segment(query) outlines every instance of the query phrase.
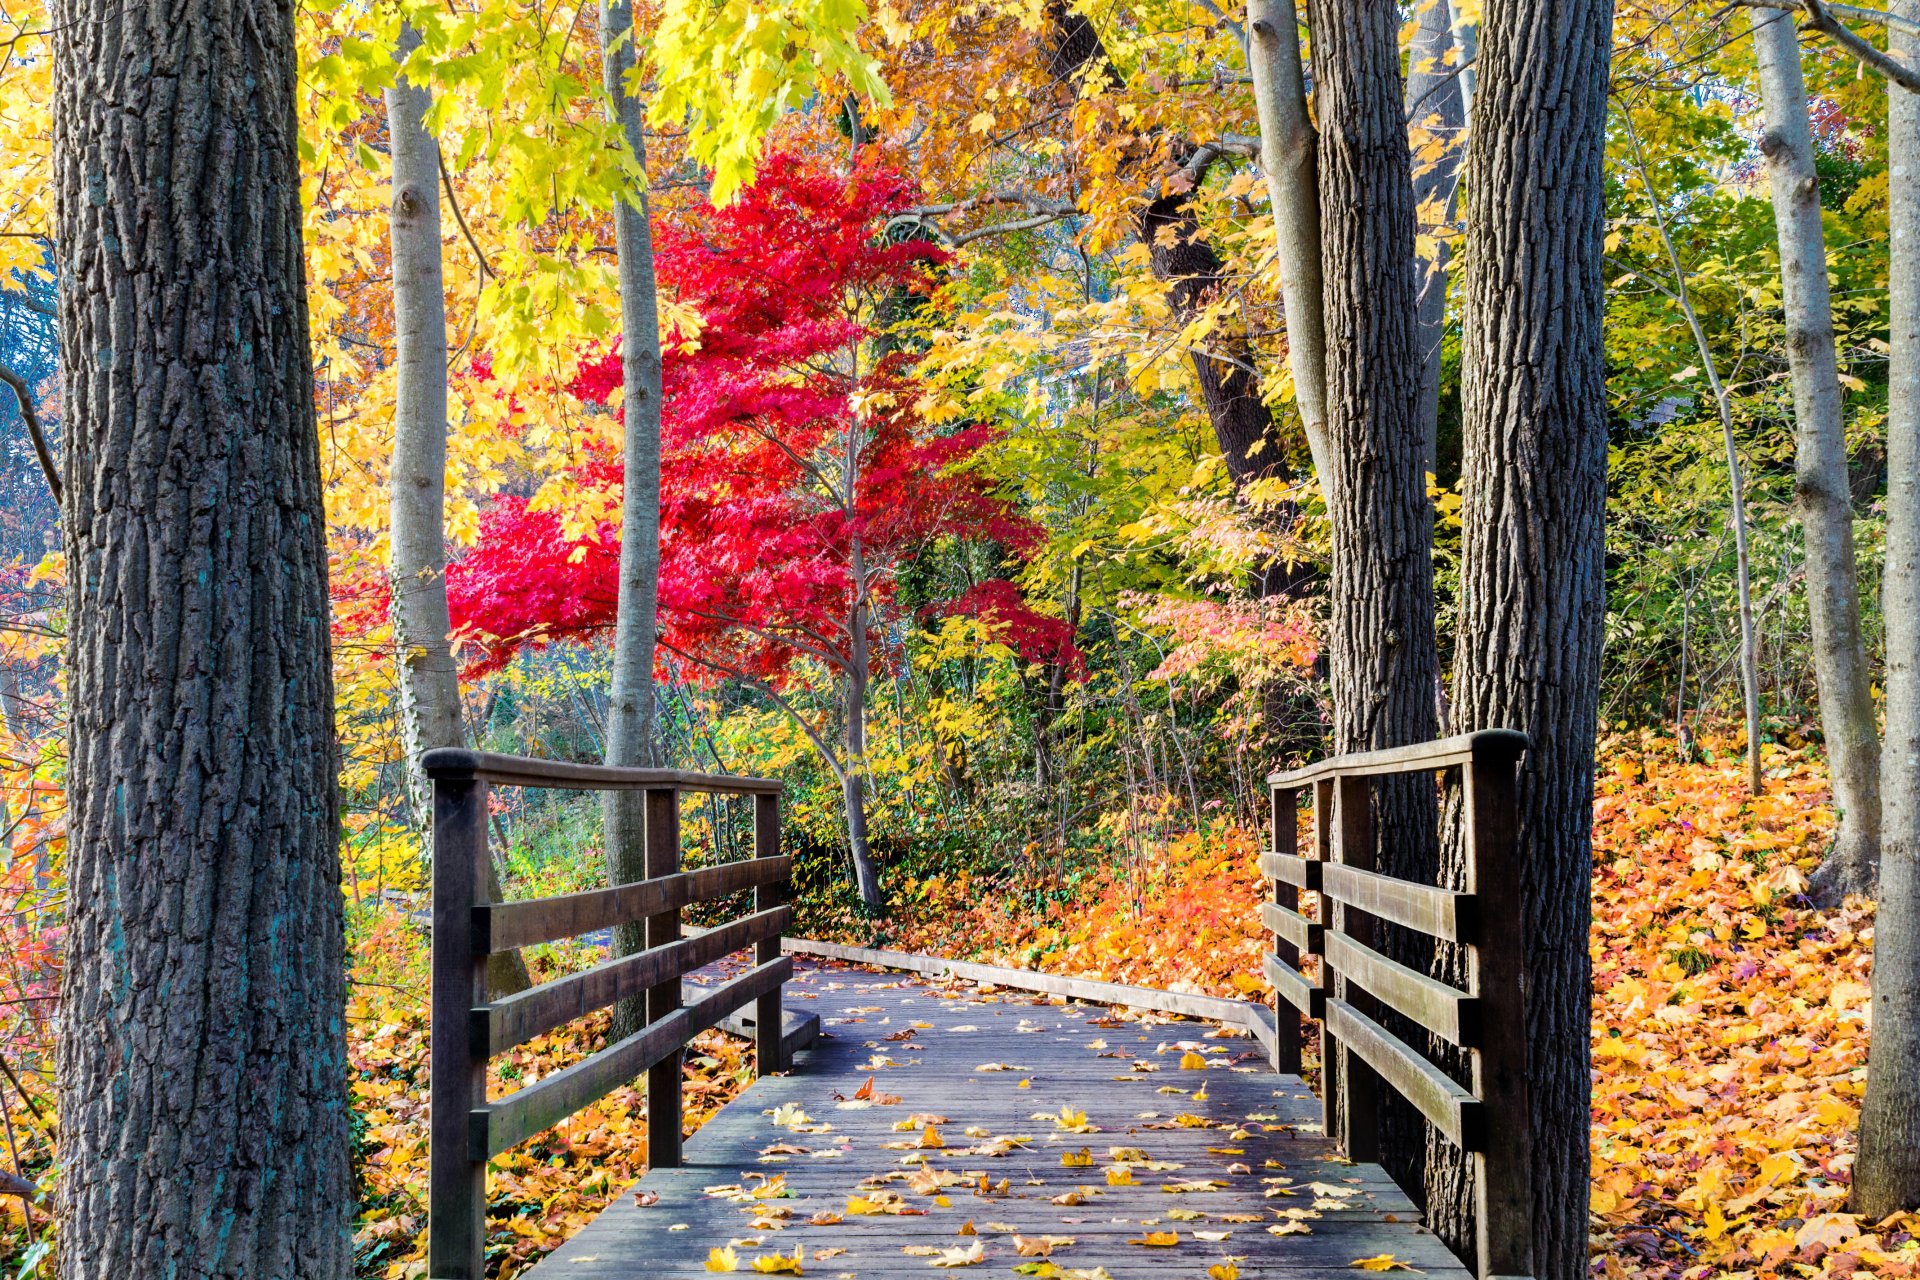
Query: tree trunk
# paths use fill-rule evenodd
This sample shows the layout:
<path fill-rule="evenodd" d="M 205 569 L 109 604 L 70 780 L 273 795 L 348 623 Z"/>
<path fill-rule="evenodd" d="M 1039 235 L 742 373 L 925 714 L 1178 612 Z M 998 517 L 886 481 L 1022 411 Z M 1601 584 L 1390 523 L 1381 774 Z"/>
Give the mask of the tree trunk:
<path fill-rule="evenodd" d="M 394 309 L 396 403 L 390 478 L 390 573 L 393 623 L 409 796 L 416 828 L 425 834 L 431 826 L 431 787 L 419 764 L 426 749 L 464 745 L 457 669 L 449 642 L 451 626 L 445 579 L 444 505 L 447 417 L 447 357 L 437 145 L 424 126 L 431 95 L 402 74 L 386 95 L 393 176 L 390 224 Z M 531 986 L 524 962 L 516 951 L 490 956 L 487 975 L 493 991 L 509 995 Z M 395 54 L 403 61 L 420 43 L 417 33 L 406 25 Z M 488 863 L 488 894 L 496 902 L 504 895 L 492 860 Z"/>
<path fill-rule="evenodd" d="M 55 184 L 64 417 L 64 534 L 69 566 L 68 908 L 59 1051 L 61 1265 L 63 1275 L 345 1279 L 351 1268 L 343 926 L 324 511 L 303 273 L 293 5 L 69 0 L 53 24 Z"/>
<path fill-rule="evenodd" d="M 619 579 L 605 754 L 608 765 L 639 766 L 656 764 L 654 676 L 660 546 L 659 512 L 662 369 L 648 199 L 643 184 L 636 184 L 631 197 L 616 203 L 614 222 L 622 316 L 623 495 Z M 602 0 L 600 15 L 605 84 L 614 117 L 637 162 L 644 168 L 646 157 L 642 104 L 625 86 L 635 60 L 630 0 Z M 603 797 L 604 840 L 610 885 L 646 878 L 644 793 L 613 791 Z M 612 1037 L 621 1039 L 644 1026 L 644 1002 L 637 996 L 616 1007 Z M 631 924 L 615 929 L 615 954 L 631 954 L 645 947 L 643 925 Z"/>
<path fill-rule="evenodd" d="M 1255 96 L 1260 134 L 1260 162 L 1265 175 L 1275 227 L 1290 368 L 1294 381 L 1296 410 L 1300 413 L 1321 488 L 1325 493 L 1335 464 L 1326 426 L 1327 406 L 1326 338 L 1322 276 L 1322 235 L 1316 135 L 1307 111 L 1295 0 L 1249 0 L 1247 12 L 1248 66 Z"/>
<path fill-rule="evenodd" d="M 1512 726 L 1531 735 L 1519 781 L 1520 845 L 1529 851 L 1523 882 L 1535 1215 L 1532 1274 L 1542 1280 L 1576 1280 L 1586 1274 L 1589 1183 L 1589 1097 L 1591 806 L 1604 600 L 1606 420 L 1602 334 L 1603 149 L 1612 6 L 1604 0 L 1491 0 L 1484 6 L 1473 144 L 1467 157 L 1463 351 L 1464 527 L 1458 649 L 1452 703 L 1458 732 Z M 1428 1207 L 1435 1227 L 1456 1246 L 1471 1239 L 1471 1207 L 1456 1166 L 1435 1160 Z"/>
<path fill-rule="evenodd" d="M 849 620 L 850 649 L 845 698 L 845 767 L 841 776 L 849 838 L 849 852 L 858 892 L 864 905 L 875 913 L 886 907 L 869 845 L 864 784 L 867 768 L 865 715 L 870 658 L 866 593 L 869 588 L 861 546 L 856 538 L 852 551 L 851 572 L 855 597 Z M 849 458 L 849 500 L 855 489 L 853 480 L 855 461 Z"/>
<path fill-rule="evenodd" d="M 1437 205 L 1442 223 L 1452 224 L 1456 212 L 1459 169 L 1464 147 L 1465 117 L 1459 69 L 1446 61 L 1454 45 L 1447 0 L 1425 0 L 1411 44 L 1406 93 L 1408 123 L 1421 127 L 1446 144 L 1445 152 L 1433 163 L 1414 172 L 1412 181 L 1417 223 Z M 1425 447 L 1427 472 L 1438 472 L 1438 419 L 1450 255 L 1448 239 L 1435 235 L 1430 258 L 1416 253 L 1419 298 L 1417 327 L 1421 377 L 1417 411 Z"/>
<path fill-rule="evenodd" d="M 1836 841 L 1815 878 L 1816 894 L 1831 905 L 1848 893 L 1870 893 L 1879 856 L 1880 770 L 1878 731 L 1862 629 L 1847 454 L 1818 187 L 1799 43 L 1791 12 L 1756 8 L 1750 12 L 1766 127 L 1761 143 L 1770 182 L 1780 256 L 1787 353 L 1793 387 L 1796 430 L 1796 507 L 1803 529 L 1815 675 L 1834 801 L 1841 822 Z"/>
<path fill-rule="evenodd" d="M 1405 745 L 1435 737 L 1435 651 L 1431 505 L 1426 484 L 1425 443 L 1418 414 L 1420 379 L 1414 249 L 1415 224 L 1397 39 L 1400 15 L 1395 0 L 1314 0 L 1310 7 L 1320 120 L 1319 199 L 1322 217 L 1328 428 L 1332 471 L 1324 477 L 1332 535 L 1329 658 L 1333 704 L 1333 751 L 1345 753 Z M 1376 867 L 1389 874 L 1431 885 L 1438 878 L 1434 783 L 1424 774 L 1383 779 L 1374 787 Z M 1381 1162 L 1402 1185 L 1419 1189 L 1425 1125 L 1406 1100 L 1387 1090 L 1382 1093 Z M 1424 973 L 1432 959 L 1431 940 L 1408 929 L 1386 929 L 1381 949 Z M 1389 1016 L 1398 1032 L 1413 1039 L 1416 1026 Z"/>
<path fill-rule="evenodd" d="M 1883 832 L 1873 967 L 1872 1038 L 1850 1207 L 1872 1222 L 1895 1212 L 1920 1208 L 1920 95 L 1889 82 L 1890 345 L 1886 554 L 1884 577 L 1886 739 L 1882 762 Z M 1920 38 L 1889 24 L 1888 51 L 1907 65 L 1920 64 Z M 1920 0 L 1892 0 L 1889 11 L 1910 21 L 1920 18 Z"/>

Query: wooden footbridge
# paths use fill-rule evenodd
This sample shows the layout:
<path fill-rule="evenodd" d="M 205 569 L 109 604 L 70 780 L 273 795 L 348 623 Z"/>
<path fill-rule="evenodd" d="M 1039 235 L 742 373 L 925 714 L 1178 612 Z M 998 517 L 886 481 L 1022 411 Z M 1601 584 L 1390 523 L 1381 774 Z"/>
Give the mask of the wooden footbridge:
<path fill-rule="evenodd" d="M 530 1272 L 538 1280 L 647 1280 L 728 1272 L 880 1278 L 971 1268 L 1065 1280 L 1348 1276 L 1402 1268 L 1454 1280 L 1528 1274 L 1530 1190 L 1512 784 L 1521 736 L 1498 731 L 1341 759 L 1273 777 L 1275 847 L 1261 859 L 1275 892 L 1261 914 L 1275 941 L 1264 965 L 1275 1007 L 788 939 L 790 860 L 779 852 L 779 783 L 659 770 L 618 770 L 460 751 L 428 753 L 436 795 L 430 1276 L 474 1280 L 484 1275 L 484 1162 L 644 1072 L 649 1094 L 649 1173 L 591 1224 Z M 605 890 L 531 902 L 484 902 L 487 792 L 495 785 L 645 790 L 649 878 Z M 1385 774 L 1460 770 L 1471 862 L 1465 891 L 1391 880 L 1370 868 L 1369 786 Z M 1382 1089 L 1396 1089 L 1476 1162 L 1480 1240 L 1467 1267 L 1421 1224 L 1416 1206 L 1378 1167 L 1374 1117 Z M 496 1099 L 486 1096 L 489 1057 L 592 1010 L 638 995 L 648 1024 L 576 1066 Z M 512 997 L 489 1002 L 483 978 L 488 953 L 644 920 L 647 948 Z M 761 1078 L 682 1144 L 681 1053 L 692 1035 L 719 1024 L 755 1037 Z M 680 869 L 679 795 L 690 790 L 755 797 L 756 857 L 688 872 Z M 1391 922 L 1467 947 L 1469 990 L 1456 990 L 1375 951 L 1379 923 Z M 1460 1086 L 1384 1025 L 1384 1010 L 1471 1051 L 1473 1088 Z M 755 910 L 712 931 L 682 926 L 686 905 L 752 889 Z M 1310 1035 L 1334 1085 L 1315 1098 L 1297 1074 Z M 1307 850 L 1297 844 L 1302 798 L 1314 814 Z"/>

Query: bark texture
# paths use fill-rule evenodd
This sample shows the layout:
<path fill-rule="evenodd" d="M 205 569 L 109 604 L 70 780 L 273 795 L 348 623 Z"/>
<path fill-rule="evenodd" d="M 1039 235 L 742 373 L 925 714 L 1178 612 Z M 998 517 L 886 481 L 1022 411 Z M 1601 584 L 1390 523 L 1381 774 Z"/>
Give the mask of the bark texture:
<path fill-rule="evenodd" d="M 465 745 L 457 669 L 450 647 L 450 615 L 445 582 L 444 497 L 447 420 L 447 356 L 438 147 L 425 125 L 431 94 L 402 74 L 385 96 L 393 173 L 390 215 L 395 341 L 395 433 L 390 468 L 390 575 L 408 789 L 417 829 L 424 833 L 432 827 L 431 787 L 419 764 L 426 749 Z M 488 957 L 489 989 L 504 996 L 528 989 L 532 981 L 518 952 L 501 952 Z M 397 53 L 402 60 L 420 44 L 417 32 L 403 26 Z M 497 870 L 488 860 L 487 889 L 491 901 L 504 898 Z"/>
<path fill-rule="evenodd" d="M 1432 508 L 1426 487 L 1425 443 L 1418 412 L 1420 378 L 1414 250 L 1415 226 L 1407 135 L 1403 119 L 1396 0 L 1312 0 L 1320 129 L 1318 197 L 1322 242 L 1330 474 L 1323 478 L 1332 530 L 1329 650 L 1335 752 L 1354 752 L 1417 743 L 1436 737 Z M 1423 883 L 1436 883 L 1435 789 L 1430 775 L 1408 774 L 1374 784 L 1376 859 L 1380 871 Z M 1404 1186 L 1419 1188 L 1425 1125 L 1410 1105 L 1390 1090 L 1382 1091 L 1381 1162 Z M 1433 954 L 1425 936 L 1395 928 L 1381 939 L 1389 955 L 1424 972 Z M 1400 1033 L 1416 1039 L 1416 1027 L 1397 1019 Z"/>
<path fill-rule="evenodd" d="M 605 753 L 608 765 L 643 766 L 659 763 L 655 729 L 654 677 L 660 556 L 660 453 L 662 368 L 649 204 L 643 180 L 614 209 L 614 224 L 622 318 L 623 499 L 618 594 Z M 643 171 L 646 161 L 642 103 L 625 88 L 634 60 L 632 10 L 628 0 L 602 0 L 600 14 L 605 84 L 615 121 Z M 645 793 L 612 791 L 603 796 L 604 839 L 610 884 L 645 879 Z M 612 1036 L 619 1040 L 644 1025 L 643 1003 L 637 997 L 616 1007 Z M 630 955 L 645 947 L 643 924 L 630 924 L 615 929 L 615 952 Z"/>
<path fill-rule="evenodd" d="M 1611 16 L 1608 0 L 1488 0 L 1481 25 L 1473 145 L 1468 155 L 1463 327 L 1464 535 L 1458 649 L 1453 694 L 1456 732 L 1510 726 L 1531 735 L 1519 778 L 1519 843 L 1527 852 L 1523 878 L 1535 1211 L 1533 1274 L 1543 1280 L 1575 1280 L 1586 1273 L 1589 1176 L 1590 825 L 1604 596 L 1605 405 L 1602 336 L 1603 146 Z M 1452 1243 L 1471 1242 L 1470 1201 L 1458 1196 L 1458 1170 L 1442 1168 L 1430 1183 L 1430 1215 Z"/>
<path fill-rule="evenodd" d="M 1749 11 L 1766 126 L 1760 142 L 1769 178 L 1780 258 L 1787 353 L 1792 382 L 1795 420 L 1796 511 L 1802 524 L 1816 685 L 1839 829 L 1835 843 L 1814 879 L 1817 897 L 1832 904 L 1848 893 L 1870 893 L 1879 857 L 1880 769 L 1878 727 L 1862 630 L 1848 462 L 1818 185 L 1798 35 L 1790 11 L 1757 8 Z"/>
<path fill-rule="evenodd" d="M 1900 1210 L 1920 1208 L 1920 94 L 1889 83 L 1890 233 L 1890 373 L 1886 561 L 1884 577 L 1886 736 L 1882 764 L 1882 856 L 1874 947 L 1872 1040 L 1850 1207 L 1874 1220 Z M 1920 65 L 1920 38 L 1890 25 L 1888 51 L 1907 65 Z M 1920 1 L 1895 0 L 1889 11 L 1908 20 L 1920 19 Z"/>
<path fill-rule="evenodd" d="M 64 402 L 64 528 L 69 567 L 69 913 L 59 1053 L 61 1270 L 68 1277 L 284 1277 L 344 1280 L 350 1268 L 343 945 L 324 518 L 302 264 L 292 2 L 69 0 L 54 12 L 55 158 Z"/>

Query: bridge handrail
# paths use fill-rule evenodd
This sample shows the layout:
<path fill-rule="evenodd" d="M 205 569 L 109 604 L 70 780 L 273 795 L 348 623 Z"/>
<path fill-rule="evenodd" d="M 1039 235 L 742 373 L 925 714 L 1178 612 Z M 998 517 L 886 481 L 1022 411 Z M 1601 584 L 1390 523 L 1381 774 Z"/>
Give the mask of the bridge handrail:
<path fill-rule="evenodd" d="M 615 768 L 466 750 L 436 749 L 422 757 L 433 791 L 432 970 L 428 1274 L 436 1280 L 479 1280 L 484 1274 L 486 1162 L 641 1074 L 648 1076 L 648 1165 L 658 1168 L 681 1164 L 682 1056 L 687 1042 L 747 1004 L 755 1006 L 756 1063 L 763 1073 L 786 1068 L 781 994 L 794 962 L 781 954 L 781 938 L 791 923 L 791 859 L 780 852 L 780 781 L 657 769 Z M 646 878 L 602 890 L 510 903 L 487 901 L 489 791 L 494 786 L 642 791 Z M 638 996 L 645 999 L 646 1026 L 568 1068 L 489 1103 L 486 1071 L 490 1058 L 575 1018 Z M 487 957 L 531 944 L 644 921 L 645 949 L 495 1001 L 486 988 Z M 678 797 L 686 791 L 752 796 L 755 808 L 753 859 L 683 872 Z M 748 889 L 755 893 L 754 912 L 715 929 L 684 937 L 681 908 Z M 680 981 L 688 973 L 746 947 L 754 948 L 755 966 L 686 1003 Z"/>
<path fill-rule="evenodd" d="M 1522 732 L 1494 729 L 1400 748 L 1345 755 L 1270 775 L 1273 848 L 1259 860 L 1272 892 L 1260 915 L 1272 941 L 1262 972 L 1276 992 L 1272 1058 L 1277 1071 L 1300 1072 L 1303 1015 L 1319 1024 L 1323 1114 L 1329 1136 L 1343 1139 L 1351 1160 L 1378 1162 L 1377 1097 L 1383 1083 L 1398 1092 L 1475 1163 L 1476 1270 L 1481 1277 L 1530 1275 L 1532 1218 L 1531 1135 L 1523 995 L 1525 966 L 1516 780 L 1518 758 L 1531 744 Z M 1374 869 L 1370 786 L 1376 777 L 1458 769 L 1465 811 L 1466 885 L 1456 891 L 1399 879 Z M 1465 959 L 1465 991 L 1399 963 L 1374 948 L 1381 920 L 1461 946 Z M 1463 1086 L 1374 1018 L 1382 1005 L 1469 1055 L 1471 1087 Z M 1308 792 L 1313 806 L 1312 853 L 1299 855 L 1299 797 Z M 1302 892 L 1319 895 L 1318 920 L 1302 913 Z M 1336 1060 L 1345 1060 L 1346 1106 L 1343 1110 Z M 1304 974 L 1305 957 L 1318 958 L 1318 981 Z"/>

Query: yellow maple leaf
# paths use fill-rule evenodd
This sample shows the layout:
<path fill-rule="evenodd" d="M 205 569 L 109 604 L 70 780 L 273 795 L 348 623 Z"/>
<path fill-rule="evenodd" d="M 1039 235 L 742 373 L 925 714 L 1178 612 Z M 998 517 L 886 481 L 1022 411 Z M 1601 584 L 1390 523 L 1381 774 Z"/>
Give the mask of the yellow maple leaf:
<path fill-rule="evenodd" d="M 1352 1260 L 1351 1267 L 1377 1272 L 1400 1270 L 1412 1271 L 1413 1267 L 1389 1254 L 1381 1254 L 1370 1257 Z"/>
<path fill-rule="evenodd" d="M 733 1272 L 737 1270 L 738 1257 L 734 1249 L 730 1246 L 711 1249 L 705 1263 L 705 1270 L 713 1272 Z"/>

